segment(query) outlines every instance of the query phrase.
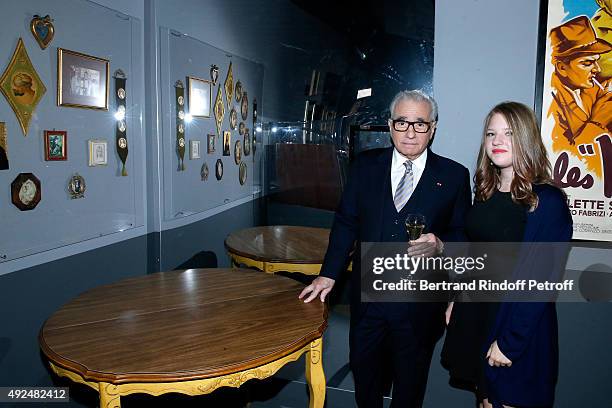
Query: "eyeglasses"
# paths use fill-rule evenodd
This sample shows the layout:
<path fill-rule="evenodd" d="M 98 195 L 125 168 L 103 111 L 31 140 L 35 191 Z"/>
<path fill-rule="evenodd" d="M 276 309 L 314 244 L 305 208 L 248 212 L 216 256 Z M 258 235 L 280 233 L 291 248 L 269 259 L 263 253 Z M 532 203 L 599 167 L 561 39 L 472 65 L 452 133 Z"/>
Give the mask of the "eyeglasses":
<path fill-rule="evenodd" d="M 425 133 L 429 131 L 431 127 L 432 122 L 424 122 L 422 121 L 412 122 L 402 119 L 396 119 L 392 121 L 393 127 L 395 131 L 402 132 L 407 132 L 411 125 L 416 133 Z"/>

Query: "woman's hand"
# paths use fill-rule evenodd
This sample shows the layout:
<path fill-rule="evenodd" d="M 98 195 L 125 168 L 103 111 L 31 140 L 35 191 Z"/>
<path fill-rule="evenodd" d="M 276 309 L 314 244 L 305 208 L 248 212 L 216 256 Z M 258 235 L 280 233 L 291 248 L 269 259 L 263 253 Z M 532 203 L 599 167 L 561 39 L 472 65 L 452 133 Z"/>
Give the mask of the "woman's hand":
<path fill-rule="evenodd" d="M 503 367 L 509 367 L 513 364 L 501 351 L 498 346 L 497 341 L 494 341 L 491 345 L 486 355 L 488 362 L 490 366 Z"/>

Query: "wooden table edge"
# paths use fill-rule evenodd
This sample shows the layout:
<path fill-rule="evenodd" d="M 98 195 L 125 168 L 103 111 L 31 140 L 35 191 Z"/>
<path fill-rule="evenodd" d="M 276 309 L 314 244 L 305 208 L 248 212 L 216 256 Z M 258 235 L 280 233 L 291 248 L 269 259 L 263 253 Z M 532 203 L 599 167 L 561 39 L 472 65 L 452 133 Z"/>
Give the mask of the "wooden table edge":
<path fill-rule="evenodd" d="M 226 246 L 226 250 L 236 268 L 242 265 L 255 268 L 268 273 L 285 272 L 298 272 L 307 275 L 319 275 L 322 267 L 322 262 L 315 261 L 313 262 L 305 261 L 295 262 L 288 260 L 264 260 L 260 257 L 249 255 L 245 256 L 238 251 L 234 251 Z M 347 271 L 352 272 L 353 263 L 350 261 L 346 269 Z M 352 252 L 350 256 L 352 259 Z"/>
<path fill-rule="evenodd" d="M 57 366 L 81 377 L 88 382 L 102 382 L 116 385 L 132 383 L 166 383 L 208 379 L 223 376 L 256 368 L 281 359 L 305 347 L 316 339 L 322 338 L 324 332 L 327 327 L 328 311 L 327 304 L 325 304 L 324 315 L 324 320 L 317 330 L 284 348 L 270 354 L 235 365 L 222 366 L 218 370 L 202 373 L 186 373 L 179 375 L 151 374 L 111 374 L 92 371 L 80 364 L 60 356 L 47 345 L 43 338 L 44 323 L 38 335 L 39 345 L 47 360 Z"/>
<path fill-rule="evenodd" d="M 261 262 L 283 263 L 304 264 L 316 264 L 321 265 L 324 259 L 301 259 L 273 258 L 273 259 L 247 253 L 241 251 L 229 246 L 227 243 L 227 237 L 224 242 L 224 246 L 227 252 L 231 254 Z"/>

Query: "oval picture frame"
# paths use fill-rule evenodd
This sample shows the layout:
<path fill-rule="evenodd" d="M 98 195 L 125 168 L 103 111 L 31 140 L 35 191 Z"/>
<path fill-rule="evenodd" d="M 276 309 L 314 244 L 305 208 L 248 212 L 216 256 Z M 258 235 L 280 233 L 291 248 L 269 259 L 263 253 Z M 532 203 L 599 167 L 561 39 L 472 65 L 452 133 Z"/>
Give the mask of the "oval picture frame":
<path fill-rule="evenodd" d="M 217 159 L 216 163 L 215 164 L 215 172 L 216 178 L 217 180 L 221 180 L 223 176 L 223 163 L 221 159 Z"/>
<path fill-rule="evenodd" d="M 41 184 L 39 179 L 32 173 L 19 173 L 11 184 L 11 194 L 12 202 L 16 207 L 22 211 L 28 211 L 34 209 L 41 200 Z"/>

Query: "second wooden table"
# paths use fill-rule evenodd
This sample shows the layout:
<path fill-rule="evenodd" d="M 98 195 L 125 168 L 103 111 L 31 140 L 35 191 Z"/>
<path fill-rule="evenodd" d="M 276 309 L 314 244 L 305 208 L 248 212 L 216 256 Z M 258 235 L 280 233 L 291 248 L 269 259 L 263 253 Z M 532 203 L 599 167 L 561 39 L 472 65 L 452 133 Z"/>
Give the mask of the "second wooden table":
<path fill-rule="evenodd" d="M 309 275 L 318 275 L 327 249 L 330 229 L 296 226 L 264 226 L 241 230 L 229 234 L 225 241 L 225 246 L 234 265 L 242 264 L 251 267 L 270 273 L 282 271 L 293 272 L 298 272 Z"/>

